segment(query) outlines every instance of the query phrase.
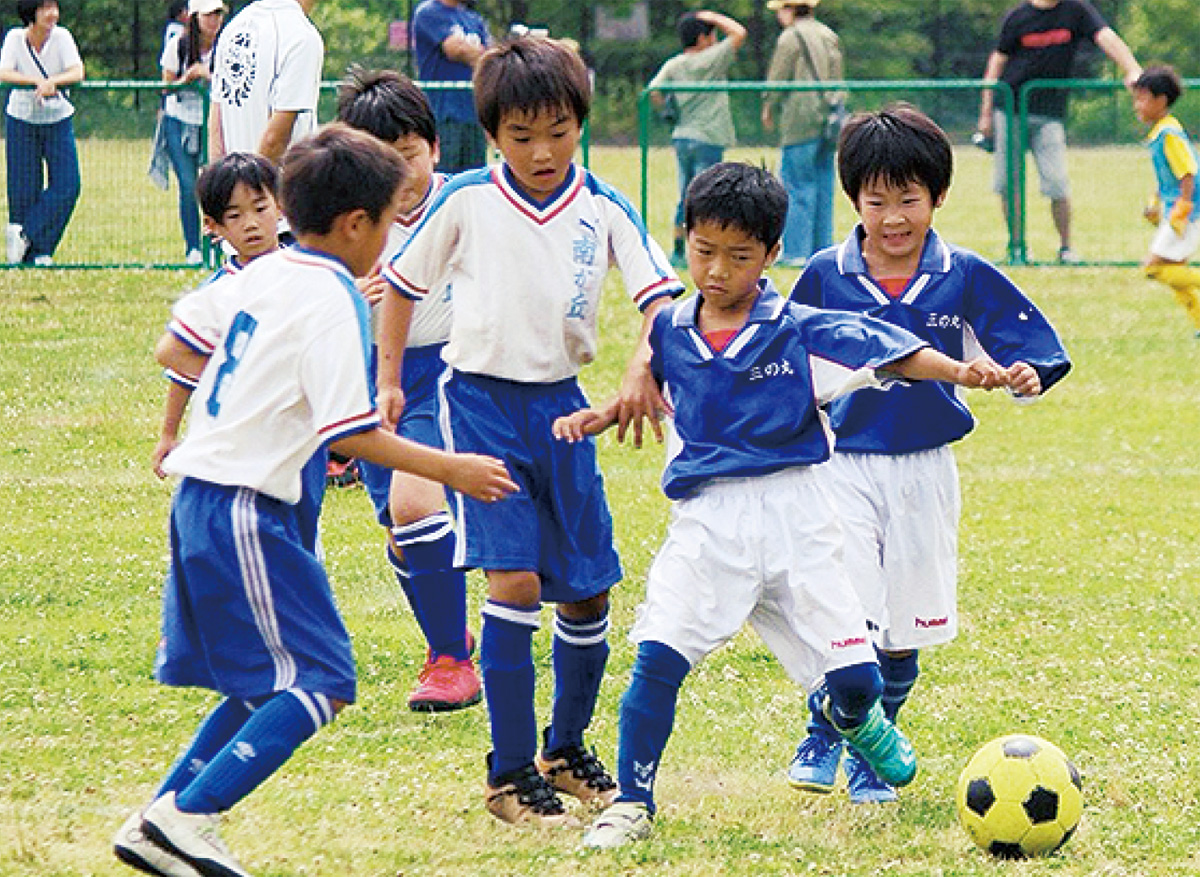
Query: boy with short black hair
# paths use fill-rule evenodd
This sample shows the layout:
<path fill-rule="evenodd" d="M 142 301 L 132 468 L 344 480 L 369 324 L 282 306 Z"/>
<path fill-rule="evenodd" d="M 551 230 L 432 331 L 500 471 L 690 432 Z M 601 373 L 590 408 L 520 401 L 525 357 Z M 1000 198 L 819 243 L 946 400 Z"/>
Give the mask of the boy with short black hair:
<path fill-rule="evenodd" d="M 300 745 L 355 699 L 356 681 L 350 642 L 321 562 L 303 538 L 294 508 L 302 493 L 301 468 L 325 442 L 352 454 L 442 481 L 489 503 L 514 488 L 499 460 L 431 450 L 381 429 L 368 376 L 366 307 L 354 287 L 354 277 L 372 270 L 395 213 L 395 195 L 404 171 L 401 159 L 370 136 L 336 125 L 292 146 L 283 161 L 280 193 L 298 245 L 256 260 L 233 280 L 223 345 L 202 375 L 187 437 L 165 461 L 166 471 L 183 476 L 171 506 L 171 568 L 164 591 L 163 628 L 155 674 L 163 684 L 211 688 L 224 696 L 144 811 L 132 815 L 114 840 L 117 856 L 137 869 L 170 877 L 244 877 L 247 873 L 218 838 L 219 817 L 277 771 Z"/>
<path fill-rule="evenodd" d="M 178 443 L 179 429 L 191 395 L 199 379 L 199 375 L 219 340 L 218 331 L 221 327 L 213 316 L 214 284 L 238 272 L 253 259 L 277 249 L 279 245 L 276 227 L 280 216 L 277 200 L 278 175 L 275 166 L 261 156 L 248 153 L 230 153 L 203 169 L 197 181 L 197 198 L 201 206 L 206 232 L 216 240 L 224 240 L 235 253 L 196 290 L 180 299 L 173 308 L 172 319 L 156 346 L 155 355 L 170 382 L 160 437 L 152 456 L 152 465 L 158 477 L 167 477 L 161 462 Z"/>
<path fill-rule="evenodd" d="M 994 360 L 1006 375 L 1006 384 L 1017 397 L 1042 395 L 1068 372 L 1071 364 L 1055 331 L 1037 307 L 1003 274 L 977 255 L 945 243 L 932 228 L 934 211 L 943 203 L 952 177 L 953 155 L 947 135 L 928 116 L 906 103 L 851 117 L 840 138 L 838 160 L 842 186 L 862 220 L 843 244 L 816 254 L 798 280 L 790 297 L 801 304 L 869 315 L 907 329 L 955 360 L 976 355 Z M 971 431 L 975 422 L 956 386 L 928 380 L 880 394 L 858 394 L 832 403 L 829 416 L 837 437 L 834 457 L 822 468 L 845 532 L 846 566 L 872 628 L 884 685 L 883 703 L 886 716 L 894 722 L 918 677 L 918 649 L 947 642 L 957 634 L 957 530 L 961 504 L 956 466 L 950 445 Z M 811 720 L 788 773 L 796 788 L 825 793 L 833 790 L 844 749 L 842 733 L 825 718 L 821 688 L 810 698 Z M 844 764 L 851 802 L 876 803 L 896 800 L 895 789 L 853 751 Z"/>
<path fill-rule="evenodd" d="M 441 484 L 364 462 L 358 466 L 379 520 L 388 532 L 387 556 L 428 645 L 426 660 L 407 704 L 414 710 L 442 712 L 464 708 L 481 701 L 481 681 L 470 656 L 474 643 L 467 629 L 467 593 L 465 571 L 455 566 L 456 538 Z M 446 181 L 446 175 L 434 171 L 439 157 L 439 140 L 432 110 L 422 91 L 408 78 L 390 70 L 368 71 L 353 67 L 338 88 L 338 119 L 389 144 L 404 158 L 409 173 L 401 187 L 399 213 L 391 228 L 382 259 L 385 263 L 401 251 Z M 399 362 L 388 361 L 388 367 L 398 375 L 405 403 L 393 426 L 398 434 L 431 447 L 444 447 L 438 427 L 437 384 L 446 367 L 439 354 L 448 339 L 452 313 L 448 286 L 416 302 Z M 378 271 L 358 283 L 377 317 L 377 304 L 391 287 Z"/>
<path fill-rule="evenodd" d="M 1194 143 L 1170 110 L 1183 92 L 1182 82 L 1174 69 L 1166 65 L 1147 68 L 1132 86 L 1134 110 L 1140 121 L 1152 127 L 1144 142 L 1151 153 L 1157 188 L 1153 201 L 1144 212 L 1146 219 L 1158 227 L 1144 265 L 1146 275 L 1170 287 L 1192 322 L 1197 335 L 1200 339 L 1200 270 L 1187 264 L 1200 246 L 1200 211 L 1196 203 L 1196 178 L 1200 160 Z"/>
<path fill-rule="evenodd" d="M 863 387 L 884 387 L 897 380 L 944 380 L 967 386 L 997 387 L 1006 376 L 989 360 L 960 363 L 934 351 L 910 333 L 869 318 L 799 306 L 781 298 L 763 274 L 778 254 L 789 202 L 783 186 L 765 169 L 727 162 L 704 171 L 689 188 L 686 207 L 688 264 L 698 294 L 656 314 L 650 337 L 653 373 L 673 407 L 674 442 L 663 478 L 663 490 L 674 503 L 667 537 L 648 573 L 645 601 L 630 635 L 639 652 L 621 708 L 618 765 L 620 794 L 583 837 L 586 847 L 617 847 L 648 836 L 655 808 L 654 781 L 672 728 L 679 689 L 693 666 L 733 637 L 748 620 L 797 684 L 810 687 L 824 675 L 829 687 L 820 707 L 865 758 L 898 785 L 912 781 L 917 767 L 911 745 L 883 715 L 879 700 L 883 687 L 864 616 L 840 560 L 840 525 L 817 469 L 832 451 L 823 405 Z M 616 423 L 616 406 L 612 402 L 599 411 L 585 410 L 557 421 L 554 434 L 572 443 Z"/>
<path fill-rule="evenodd" d="M 380 399 L 385 413 L 402 398 L 391 362 L 398 362 L 404 333 L 403 296 L 418 300 L 451 283 L 455 316 L 443 357 L 452 369 L 442 383 L 442 432 L 449 448 L 486 450 L 507 460 L 522 492 L 500 507 L 456 496 L 459 565 L 484 569 L 488 581 L 480 653 L 492 740 L 485 793 L 487 810 L 506 823 L 572 824 L 557 791 L 600 805 L 611 801 L 616 785 L 584 741 L 607 661 L 608 591 L 622 576 L 594 443 L 565 446 L 550 435 L 553 420 L 586 405 L 576 374 L 597 355 L 597 315 L 604 278 L 613 259 L 620 269 L 631 298 L 643 311 L 643 333 L 653 314 L 682 288 L 629 201 L 573 161 L 590 105 L 589 74 L 577 53 L 554 39 L 526 37 L 492 48 L 478 61 L 474 83 L 479 119 L 504 158 L 499 166 L 461 173 L 444 186 L 405 250 L 385 267 L 384 274 L 401 292 L 384 297 L 381 338 Z M 538 752 L 532 641 L 542 600 L 556 602 L 553 651 L 555 690 L 552 717 Z M 643 379 L 646 351 L 642 345 L 627 375 L 623 427 L 632 423 L 640 439 L 641 417 L 664 403 Z"/>

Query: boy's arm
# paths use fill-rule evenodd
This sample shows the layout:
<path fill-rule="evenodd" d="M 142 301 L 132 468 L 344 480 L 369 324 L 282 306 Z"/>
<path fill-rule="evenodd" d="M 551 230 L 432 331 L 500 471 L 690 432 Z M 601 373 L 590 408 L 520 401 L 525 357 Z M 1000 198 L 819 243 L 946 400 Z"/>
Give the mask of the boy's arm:
<path fill-rule="evenodd" d="M 733 48 L 737 49 L 745 42 L 748 32 L 746 28 L 733 18 L 711 10 L 701 10 L 695 14 L 698 19 L 717 28 L 730 42 Z"/>
<path fill-rule="evenodd" d="M 985 87 L 981 92 L 980 114 L 977 124 L 977 131 L 990 138 L 993 134 L 994 89 Z M 989 56 L 982 78 L 985 82 L 990 84 L 998 81 L 1009 61 L 1008 55 L 995 50 Z"/>
<path fill-rule="evenodd" d="M 649 338 L 656 314 L 671 303 L 671 298 L 663 296 L 651 302 L 644 311 L 642 325 L 636 350 L 627 367 L 618 399 L 618 441 L 623 442 L 627 432 L 632 426 L 634 446 L 641 448 L 643 440 L 643 420 L 648 419 L 656 440 L 661 443 L 664 437 L 660 421 L 663 416 L 671 414 L 671 408 L 664 398 L 652 372 L 651 365 L 652 351 Z"/>
<path fill-rule="evenodd" d="M 404 409 L 405 400 L 401 384 L 401 371 L 415 302 L 391 286 L 380 304 L 380 326 L 377 349 L 378 353 L 376 382 L 377 392 L 377 406 L 385 428 L 394 429 Z"/>
<path fill-rule="evenodd" d="M 152 470 L 161 479 L 167 477 L 167 473 L 162 469 L 162 464 L 167 455 L 179 444 L 178 436 L 180 427 L 193 390 L 179 381 L 173 379 L 168 381 L 168 389 L 159 439 L 152 453 Z"/>
<path fill-rule="evenodd" d="M 504 464 L 496 458 L 471 454 L 447 453 L 401 438 L 381 427 L 345 437 L 331 444 L 332 449 L 345 456 L 364 459 L 399 471 L 406 472 L 439 482 L 481 501 L 495 502 L 518 490 L 518 486 L 512 481 Z"/>
<path fill-rule="evenodd" d="M 1173 230 L 1182 237 L 1187 230 L 1194 207 L 1195 183 L 1195 174 L 1185 174 L 1180 180 L 1180 196 L 1173 206 L 1168 218 Z"/>
<path fill-rule="evenodd" d="M 1123 80 L 1127 89 L 1132 90 L 1134 84 L 1142 72 L 1142 68 L 1126 43 L 1111 27 L 1105 27 L 1095 34 L 1095 42 L 1108 57 L 1117 64 L 1123 74 Z"/>
<path fill-rule="evenodd" d="M 171 331 L 163 333 L 156 345 L 154 351 L 156 361 L 165 368 L 196 380 L 210 358 L 190 347 Z"/>
<path fill-rule="evenodd" d="M 965 363 L 951 358 L 930 347 L 923 347 L 909 355 L 886 365 L 882 370 L 896 374 L 908 380 L 934 380 L 952 383 L 969 388 L 992 389 L 1001 386 L 1008 386 L 1008 372 L 988 357 L 984 356 Z"/>

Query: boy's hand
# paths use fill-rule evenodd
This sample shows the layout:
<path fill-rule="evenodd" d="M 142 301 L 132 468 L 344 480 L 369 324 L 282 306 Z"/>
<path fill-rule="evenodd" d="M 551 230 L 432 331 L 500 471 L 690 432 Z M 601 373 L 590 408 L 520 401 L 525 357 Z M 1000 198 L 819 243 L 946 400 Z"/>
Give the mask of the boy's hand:
<path fill-rule="evenodd" d="M 661 443 L 664 438 L 661 421 L 671 410 L 652 375 L 648 361 L 634 364 L 627 370 L 616 405 L 616 421 L 618 425 L 618 442 L 624 442 L 628 430 L 632 427 L 633 443 L 639 449 L 643 443 L 643 421 L 648 419 L 656 440 Z"/>
<path fill-rule="evenodd" d="M 151 460 L 152 464 L 152 468 L 156 476 L 164 480 L 168 474 L 162 467 L 162 464 L 168 454 L 178 446 L 179 442 L 177 438 L 173 436 L 161 436 L 153 451 Z"/>
<path fill-rule="evenodd" d="M 1022 397 L 1033 397 L 1041 394 L 1042 388 L 1039 374 L 1032 366 L 1024 362 L 1018 362 L 1007 368 L 1006 379 L 1007 386 L 1014 395 Z"/>
<path fill-rule="evenodd" d="M 960 385 L 970 388 L 977 388 L 990 390 L 1008 383 L 1006 371 L 988 356 L 982 356 L 963 364 Z"/>
<path fill-rule="evenodd" d="M 390 432 L 394 432 L 405 407 L 405 396 L 399 385 L 386 385 L 378 387 L 376 403 L 383 427 Z"/>
<path fill-rule="evenodd" d="M 371 307 L 375 307 L 383 298 L 385 294 L 390 288 L 390 283 L 380 274 L 377 267 L 373 273 L 365 277 L 356 279 L 356 284 L 360 293 Z"/>
<path fill-rule="evenodd" d="M 578 442 L 589 436 L 597 435 L 617 422 L 619 402 L 615 400 L 601 409 L 583 408 L 570 415 L 556 419 L 552 426 L 552 432 L 555 438 L 572 443 Z"/>
<path fill-rule="evenodd" d="M 1151 224 L 1156 226 L 1161 222 L 1162 216 L 1162 203 L 1157 197 L 1146 204 L 1143 210 L 1143 217 Z"/>
<path fill-rule="evenodd" d="M 1184 236 L 1191 220 L 1191 216 L 1194 206 L 1193 201 L 1181 198 L 1176 201 L 1169 214 L 1168 219 L 1171 227 L 1180 237 Z"/>
<path fill-rule="evenodd" d="M 496 458 L 472 454 L 454 454 L 454 467 L 446 484 L 454 490 L 468 495 L 483 502 L 495 502 L 503 499 L 520 488 L 511 479 L 504 463 Z"/>

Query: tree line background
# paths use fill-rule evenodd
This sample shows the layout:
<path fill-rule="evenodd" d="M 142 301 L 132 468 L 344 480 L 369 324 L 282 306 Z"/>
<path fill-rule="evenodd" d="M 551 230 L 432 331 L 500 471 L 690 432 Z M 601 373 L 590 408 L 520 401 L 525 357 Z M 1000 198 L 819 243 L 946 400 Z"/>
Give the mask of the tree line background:
<path fill-rule="evenodd" d="M 979 79 L 1002 17 L 1018 0 L 826 0 L 819 8 L 819 17 L 839 33 L 845 53 L 846 79 Z M 599 8 L 617 15 L 628 13 L 633 0 L 479 0 L 477 9 L 489 19 L 494 37 L 505 34 L 513 22 L 549 28 L 551 35 L 576 39 L 597 77 L 593 135 L 606 140 L 632 140 L 636 135 L 636 97 L 663 61 L 680 49 L 673 26 L 680 13 L 707 5 L 684 0 L 653 0 L 649 5 L 652 37 L 635 43 L 599 40 L 594 18 Z M 163 0 L 61 0 L 62 22 L 78 41 L 91 79 L 156 79 L 167 1 Z M 417 0 L 319 0 L 312 14 L 326 41 L 325 78 L 338 79 L 350 63 L 392 67 L 414 74 L 409 54 L 389 48 L 389 27 L 410 17 Z M 1187 77 L 1200 76 L 1200 21 L 1195 0 L 1092 0 L 1095 6 L 1129 43 L 1142 62 L 1167 61 Z M 763 80 L 779 27 L 763 0 L 716 0 L 708 6 L 743 21 L 751 33 L 732 74 L 733 79 Z M 1115 70 L 1098 51 L 1087 51 L 1080 57 L 1079 77 L 1115 76 Z M 1091 126 L 1110 134 L 1112 112 L 1099 108 L 1093 120 L 1073 118 L 1073 129 Z M 2 22 L 7 26 L 18 25 L 13 4 L 9 3 Z M 974 120 L 965 107 L 974 104 L 973 99 L 957 111 L 965 125 Z M 231 2 L 234 13 L 247 2 Z"/>

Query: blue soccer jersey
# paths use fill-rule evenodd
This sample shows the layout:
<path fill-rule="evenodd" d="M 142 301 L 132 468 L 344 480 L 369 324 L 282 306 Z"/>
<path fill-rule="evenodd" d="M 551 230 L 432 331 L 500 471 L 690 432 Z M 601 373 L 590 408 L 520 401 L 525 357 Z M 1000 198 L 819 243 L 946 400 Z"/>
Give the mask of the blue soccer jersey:
<path fill-rule="evenodd" d="M 1036 306 L 1001 272 L 978 255 L 946 243 L 930 229 L 916 272 L 898 296 L 889 295 L 870 275 L 861 250 L 862 232 L 860 225 L 842 245 L 822 251 L 810 261 L 791 292 L 794 303 L 865 314 L 905 328 L 951 358 L 966 361 L 985 353 L 1006 368 L 1022 360 L 1038 370 L 1044 392 L 1067 374 L 1071 365 L 1059 336 Z M 830 412 L 839 451 L 897 454 L 935 448 L 960 439 L 974 427 L 974 419 L 958 387 L 943 382 L 924 381 L 883 394 L 861 394 L 833 403 Z"/>
<path fill-rule="evenodd" d="M 833 439 L 822 406 L 859 388 L 887 386 L 893 380 L 878 370 L 928 345 L 912 334 L 870 318 L 795 305 L 782 298 L 766 279 L 762 281 L 760 297 L 746 324 L 721 352 L 714 351 L 696 324 L 699 296 L 673 304 L 656 314 L 650 337 L 653 374 L 674 408 L 674 451 L 663 476 L 663 490 L 672 499 L 679 499 L 715 478 L 759 476 L 796 466 L 817 464 L 829 458 Z"/>

